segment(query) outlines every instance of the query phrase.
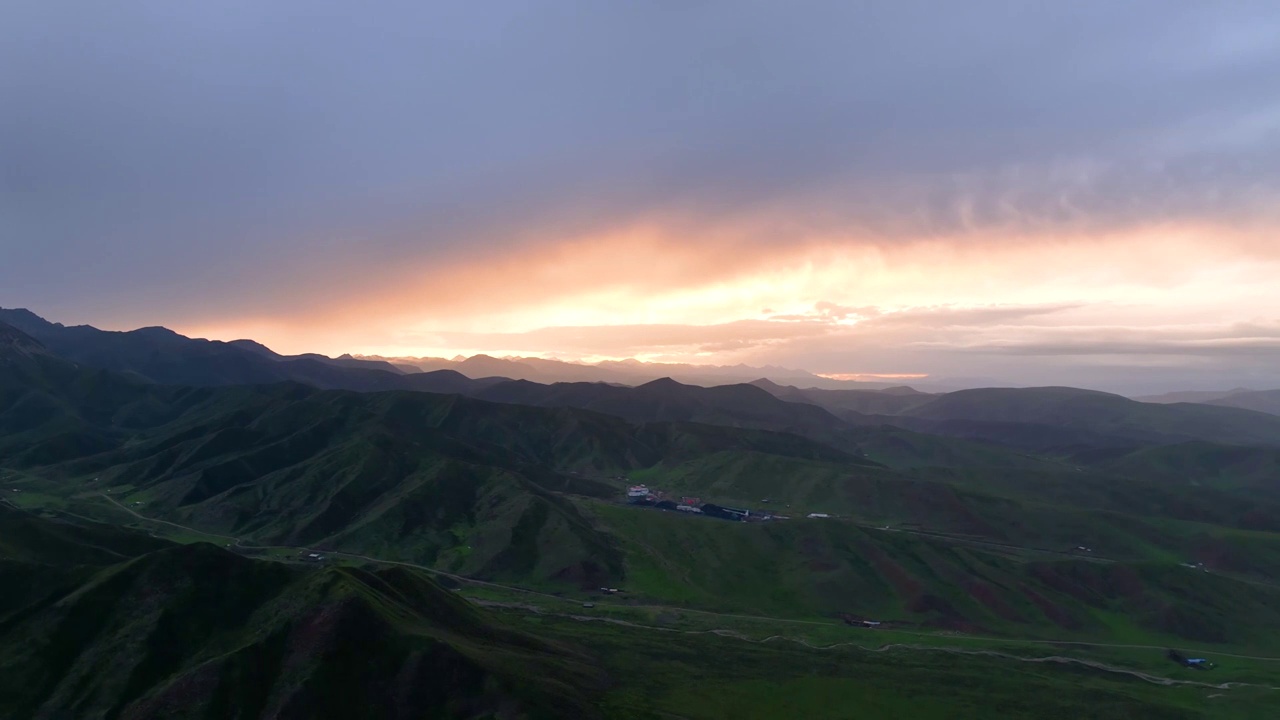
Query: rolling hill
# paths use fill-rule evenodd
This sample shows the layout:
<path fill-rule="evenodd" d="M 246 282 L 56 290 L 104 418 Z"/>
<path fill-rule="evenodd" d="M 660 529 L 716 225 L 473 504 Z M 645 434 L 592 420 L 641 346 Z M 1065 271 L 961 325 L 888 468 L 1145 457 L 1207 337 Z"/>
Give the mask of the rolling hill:
<path fill-rule="evenodd" d="M 793 386 L 783 386 L 763 378 L 750 383 L 785 401 L 818 405 L 838 415 L 848 415 L 855 420 L 866 415 L 896 415 L 924 404 L 935 398 L 933 394 L 920 392 L 904 386 L 875 389 L 823 389 L 811 387 L 803 389 Z"/>
<path fill-rule="evenodd" d="M 187 718 L 232 717 L 313 718 L 527 717 L 531 718 L 596 717 L 590 698 L 603 690 L 606 680 L 584 653 L 494 625 L 465 602 L 419 574 L 407 569 L 312 568 L 248 559 L 207 544 L 178 546 L 108 527 L 71 528 L 0 507 L 0 685 L 0 706 L 8 717 L 53 718 Z M 42 544 L 47 537 L 69 538 L 54 559 Z M 103 557 L 103 546 L 133 549 L 132 558 Z M 14 598 L 16 584 L 31 590 Z"/>
<path fill-rule="evenodd" d="M 1224 397 L 1208 401 L 1208 404 L 1245 409 L 1276 415 L 1280 415 L 1280 390 L 1270 390 L 1266 391 L 1252 391 L 1232 393 Z"/>
<path fill-rule="evenodd" d="M 1142 403 L 1113 394 L 1070 388 L 1047 387 L 1018 389 L 994 388 L 959 391 L 943 395 L 903 413 L 898 421 L 915 430 L 989 440 L 1040 450 L 1078 446 L 1110 447 L 1167 444 L 1196 440 L 1242 445 L 1280 446 L 1280 418 L 1247 410 L 1189 403 L 1164 404 Z"/>
<path fill-rule="evenodd" d="M 0 506 L 0 712 L 7 717 L 157 720 L 161 718 L 528 718 L 714 718 L 732 714 L 764 718 L 849 716 L 982 719 L 997 704 L 1005 717 L 1200 718 L 1208 711 L 1265 712 L 1272 706 L 1248 693 L 1217 701 L 1095 671 L 1084 676 L 1069 666 L 1020 669 L 1018 661 L 972 654 L 963 661 L 926 648 L 881 652 L 752 641 L 739 630 L 689 631 L 581 615 L 565 615 L 548 608 L 481 610 L 411 569 L 325 566 L 248 559 L 204 543 L 179 546 L 116 528 L 38 518 Z M 1140 612 L 1144 602 L 1122 575 L 1080 568 L 1072 573 L 1042 571 L 1044 582 L 1061 581 L 1080 598 L 1120 594 Z M 920 600 L 931 621 L 950 627 L 956 611 L 943 596 Z M 997 612 L 1038 612 L 1034 606 L 1002 605 L 982 594 Z M 1230 601 L 1231 610 L 1250 611 L 1249 591 Z M 50 536 L 66 540 L 55 554 L 39 546 Z M 910 562 L 908 553 L 872 558 L 875 563 Z M 825 561 L 809 552 L 790 571 Z M 126 554 L 101 556 L 104 545 Z M 741 622 L 711 614 L 710 622 Z M 729 574 L 704 580 L 720 585 Z"/>
<path fill-rule="evenodd" d="M 827 411 L 810 404 L 786 402 L 753 385 L 746 384 L 705 387 L 682 384 L 667 377 L 634 388 L 595 383 L 563 383 L 544 385 L 523 381 L 499 383 L 474 393 L 475 397 L 488 401 L 545 407 L 573 407 L 615 416 L 634 422 L 690 422 L 792 433 L 814 439 L 831 441 L 839 448 L 839 439 L 848 425 Z"/>

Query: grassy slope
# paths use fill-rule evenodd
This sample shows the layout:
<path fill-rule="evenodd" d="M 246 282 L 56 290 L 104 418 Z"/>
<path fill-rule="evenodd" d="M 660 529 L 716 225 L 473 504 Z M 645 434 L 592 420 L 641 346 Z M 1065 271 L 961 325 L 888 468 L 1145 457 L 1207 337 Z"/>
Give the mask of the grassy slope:
<path fill-rule="evenodd" d="M 906 532 L 853 527 L 840 521 L 737 524 L 648 510 L 592 505 L 602 525 L 627 540 L 627 589 L 637 598 L 740 613 L 789 617 L 832 617 L 842 613 L 923 627 L 1049 638 L 1109 638 L 1136 633 L 1156 643 L 1173 638 L 1270 650 L 1280 645 L 1280 589 L 1161 562 L 1104 563 L 1084 558 L 1052 558 Z"/>
<path fill-rule="evenodd" d="M 716 616 L 700 616 L 704 628 L 736 627 L 731 638 L 670 627 L 638 628 L 507 609 L 496 615 L 473 607 L 411 570 L 316 569 L 248 560 L 203 544 L 150 550 L 122 564 L 80 566 L 85 578 L 10 615 L 0 614 L 0 713 L 16 717 L 138 718 L 203 717 L 347 718 L 487 717 L 651 719 L 675 716 L 697 718 L 989 717 L 994 708 L 1008 718 L 1151 718 L 1265 717 L 1276 708 L 1272 697 L 1251 687 L 1224 691 L 1193 687 L 1162 687 L 1080 667 L 906 649 L 875 653 L 851 647 L 818 650 L 790 642 L 761 643 L 743 639 L 775 628 Z M 58 557 L 70 563 L 99 557 L 100 548 L 158 542 L 114 529 L 70 526 L 44 530 L 73 537 Z M 22 547 L 44 521 L 10 513 L 9 522 L 0 525 L 5 548 Z M 814 626 L 840 641 L 866 631 Z M 974 647 L 1021 651 L 989 644 Z"/>
<path fill-rule="evenodd" d="M 675 634 L 534 616 L 539 632 L 556 635 L 596 649 L 610 672 L 625 673 L 632 679 L 608 694 L 603 710 L 611 718 L 819 718 L 989 718 L 994 715 L 1011 718 L 1271 718 L 1278 707 L 1271 695 L 1254 689 L 1220 690 L 1190 687 L 1162 687 L 1086 668 L 1048 664 L 1026 664 L 990 657 L 910 650 L 873 652 L 851 648 L 817 652 L 788 642 L 757 644 L 711 634 Z"/>
<path fill-rule="evenodd" d="M 329 547 L 424 563 L 446 571 L 501 580 L 565 585 L 638 582 L 660 599 L 709 604 L 728 601 L 778 614 L 854 612 L 946 626 L 1021 627 L 1026 631 L 1106 630 L 1094 613 L 1111 605 L 1078 599 L 1021 561 L 1027 553 L 991 546 L 994 542 L 1061 553 L 1083 543 L 1110 557 L 1175 563 L 1210 555 L 1216 569 L 1263 576 L 1270 539 L 1223 533 L 1203 543 L 1185 526 L 1165 522 L 1181 506 L 1216 508 L 1215 521 L 1238 524 L 1239 501 L 1199 503 L 1156 489 L 1114 494 L 1103 475 L 1074 475 L 1048 461 L 1015 457 L 1012 468 L 938 480 L 918 466 L 911 477 L 849 461 L 849 456 L 794 436 L 699 425 L 633 424 L 583 411 L 497 405 L 456 397 L 401 393 L 363 395 L 285 386 L 182 394 L 182 412 L 155 428 L 112 428 L 133 433 L 118 449 L 47 469 L 47 474 L 76 477 L 50 493 L 76 493 L 86 478 L 101 477 L 98 487 L 124 487 L 120 500 L 186 525 L 263 544 Z M 735 529 L 693 518 L 669 520 L 606 508 L 591 519 L 563 494 L 613 496 L 617 487 L 565 473 L 571 467 L 583 473 L 626 470 L 672 491 L 751 505 L 771 495 L 774 507 L 855 515 L 864 521 L 983 539 L 958 556 L 952 539 L 931 545 L 914 535 L 884 535 L 837 524 Z M 1153 576 L 1137 623 L 1153 632 L 1231 641 L 1203 593 L 1178 601 L 1169 577 Z M 949 442 L 947 449 L 1000 463 L 1008 452 Z M 1111 522 L 1121 508 L 1160 519 Z M 1260 628 L 1276 627 L 1269 614 L 1252 613 Z M 1074 511 L 1058 504 L 1063 496 L 1084 506 Z M 1202 629 L 1184 616 L 1213 619 Z M 754 568 L 739 576 L 722 568 Z"/>
<path fill-rule="evenodd" d="M 1139 444 L 1198 440 L 1236 444 L 1256 444 L 1273 447 L 1280 446 L 1280 417 L 1242 409 L 1189 403 L 1159 404 L 1137 402 L 1117 395 L 1076 389 L 1051 387 L 1016 389 L 989 388 L 949 393 L 905 412 L 908 417 L 932 422 L 936 428 L 955 434 L 999 439 L 1003 436 L 1016 444 L 1038 444 L 1044 447 L 1094 441 Z"/>
<path fill-rule="evenodd" d="M 1176 638 L 1267 648 L 1275 643 L 1275 600 L 1266 587 L 1237 582 L 1232 573 L 1266 575 L 1275 568 L 1275 535 L 1241 527 L 1230 488 L 1199 491 L 1132 486 L 1113 494 L 1107 486 L 1127 480 L 988 446 L 886 430 L 929 452 L 924 462 L 892 443 L 872 447 L 899 466 L 896 472 L 855 461 L 842 452 L 791 435 L 679 423 L 636 424 L 579 410 L 496 405 L 454 397 L 399 393 L 361 395 L 288 386 L 196 391 L 132 386 L 109 376 L 72 375 L 66 379 L 19 385 L 16 402 L 0 407 L 0 421 L 18 424 L 36 417 L 22 404 L 43 399 L 52 410 L 38 423 L 25 425 L 26 441 L 66 422 L 108 438 L 108 451 L 59 449 L 60 457 L 81 457 L 52 465 L 21 451 L 1 455 L 3 464 L 21 466 L 21 483 L 78 510 L 107 487 L 146 512 L 227 535 L 288 544 L 325 545 L 420 561 L 448 571 L 521 582 L 576 587 L 609 577 L 662 602 L 805 617 L 844 612 L 939 627 L 1047 637 Z M 762 529 L 573 499 L 614 495 L 621 484 L 587 478 L 620 472 L 638 473 L 670 489 L 752 504 L 765 495 L 800 509 L 846 512 L 877 523 L 919 524 L 948 538 L 870 531 L 844 523 L 791 523 Z M 1106 569 L 1080 559 L 1050 561 L 1082 541 L 1126 561 Z M 1190 572 L 1176 563 L 1202 558 L 1216 573 Z M 1213 511 L 1190 519 L 1178 507 Z"/>
<path fill-rule="evenodd" d="M 49 579 L 47 593 L 30 595 L 24 604 L 7 603 L 0 615 L 0 707 L 6 717 L 148 718 L 171 717 L 474 717 L 520 710 L 532 717 L 593 716 L 589 697 L 603 688 L 603 677 L 580 652 L 495 625 L 462 600 L 410 570 L 309 569 L 246 559 L 205 544 L 165 547 L 104 568 L 33 565 L 7 556 L 0 560 L 0 586 Z M 13 534 L 11 522 L 0 529 L 6 548 L 27 545 L 27 536 Z M 97 546 L 87 545 L 83 557 L 96 557 Z M 115 544 L 155 542 L 145 537 Z"/>

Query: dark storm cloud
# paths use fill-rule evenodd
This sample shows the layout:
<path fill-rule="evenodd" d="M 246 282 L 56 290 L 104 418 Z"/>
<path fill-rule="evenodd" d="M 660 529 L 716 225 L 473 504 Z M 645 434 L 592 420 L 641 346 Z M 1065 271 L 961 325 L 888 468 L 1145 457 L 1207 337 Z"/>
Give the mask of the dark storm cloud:
<path fill-rule="evenodd" d="M 801 216 L 792 224 L 867 228 L 883 236 L 1015 226 L 1098 228 L 1175 216 L 1244 224 L 1272 214 L 1280 170 L 1279 14 L 1274 3 L 756 2 L 341 3 L 233 2 L 8 3 L 0 15 L 0 301 L 84 318 L 87 303 L 105 306 L 85 319 L 125 317 L 164 321 L 195 315 L 281 309 L 375 286 L 386 269 L 404 262 L 470 256 L 557 233 L 571 234 L 657 213 L 699 222 L 774 204 Z M 764 240 L 786 240 L 767 227 Z"/>

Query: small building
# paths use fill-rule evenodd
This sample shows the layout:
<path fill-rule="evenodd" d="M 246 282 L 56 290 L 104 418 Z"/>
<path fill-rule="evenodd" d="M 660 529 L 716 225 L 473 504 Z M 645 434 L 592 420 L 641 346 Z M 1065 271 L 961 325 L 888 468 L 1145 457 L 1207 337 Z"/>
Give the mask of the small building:
<path fill-rule="evenodd" d="M 745 521 L 750 515 L 749 510 L 721 506 L 710 503 L 702 505 L 702 511 L 706 516 L 736 521 Z"/>
<path fill-rule="evenodd" d="M 814 519 L 823 519 L 832 517 L 828 514 L 824 513 L 811 513 L 807 515 L 807 518 Z"/>

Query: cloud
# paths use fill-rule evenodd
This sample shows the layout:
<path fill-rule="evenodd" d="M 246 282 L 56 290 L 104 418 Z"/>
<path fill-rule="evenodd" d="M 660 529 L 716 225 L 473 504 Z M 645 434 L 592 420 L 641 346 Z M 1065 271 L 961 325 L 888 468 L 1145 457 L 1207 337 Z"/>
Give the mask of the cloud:
<path fill-rule="evenodd" d="M 163 323 L 202 334 L 253 334 L 285 350 L 414 347 L 415 338 L 602 346 L 713 354 L 786 353 L 803 362 L 911 362 L 920 343 L 951 343 L 947 325 L 980 324 L 1009 347 L 1026 342 L 1016 328 L 1055 317 L 967 317 L 986 308 L 1055 307 L 1048 314 L 1083 318 L 1081 307 L 1145 307 L 1126 316 L 1134 328 L 1161 321 L 1185 297 L 1190 315 L 1245 322 L 1254 303 L 1277 300 L 1261 278 L 1280 262 L 1280 106 L 1271 87 L 1280 73 L 1280 13 L 1271 2 L 1204 4 L 1143 1 L 1114 5 L 880 3 L 386 3 L 376 13 L 337 2 L 231 0 L 214 7 L 126 1 L 105 9 L 13 2 L 0 9 L 0 68 L 0 152 L 0 305 L 26 305 L 59 319 L 122 327 Z M 645 327 L 628 336 L 541 329 L 605 326 Z"/>
<path fill-rule="evenodd" d="M 922 332 L 940 328 L 951 331 L 990 327 L 1070 309 L 1066 306 L 1040 307 L 909 308 L 886 313 L 876 308 L 859 308 L 858 315 L 873 318 L 854 325 L 840 322 L 855 313 L 839 310 L 833 313 L 829 303 L 819 303 L 812 314 L 745 320 L 705 325 L 682 324 L 608 325 L 540 328 L 521 332 L 437 332 L 396 336 L 395 342 L 408 347 L 425 348 L 418 353 L 444 352 L 443 348 L 464 348 L 474 352 L 528 354 L 546 353 L 546 348 L 555 348 L 556 354 L 577 357 L 679 356 L 690 355 L 749 353 L 766 348 L 785 348 L 793 342 L 808 341 L 835 344 L 895 336 L 900 338 L 905 331 Z"/>
<path fill-rule="evenodd" d="M 487 352 L 540 353 L 551 347 L 564 356 L 608 356 L 621 357 L 681 353 L 695 354 L 748 349 L 798 338 L 823 336 L 832 332 L 833 325 L 823 321 L 800 322 L 783 322 L 767 320 L 740 320 L 716 325 L 657 324 L 653 325 L 613 325 L 570 327 L 549 327 L 514 333 L 470 333 L 444 332 L 396 338 L 409 346 L 418 345 L 470 348 Z"/>
<path fill-rule="evenodd" d="M 980 343 L 957 348 L 967 352 L 1032 356 L 1166 356 L 1187 359 L 1190 363 L 1206 357 L 1222 359 L 1248 357 L 1280 359 L 1280 320 L 1270 324 L 1241 323 L 1223 326 L 1176 328 L 1045 328 L 1040 330 L 1035 338 L 1023 340 L 990 339 Z"/>
<path fill-rule="evenodd" d="M 996 326 L 1003 326 L 1015 321 L 1025 320 L 1079 308 L 1080 304 L 1059 304 L 1019 306 L 992 305 L 963 307 L 949 306 L 913 307 L 886 314 L 878 313 L 876 317 L 865 324 L 869 327 L 897 327 L 969 329 Z"/>

